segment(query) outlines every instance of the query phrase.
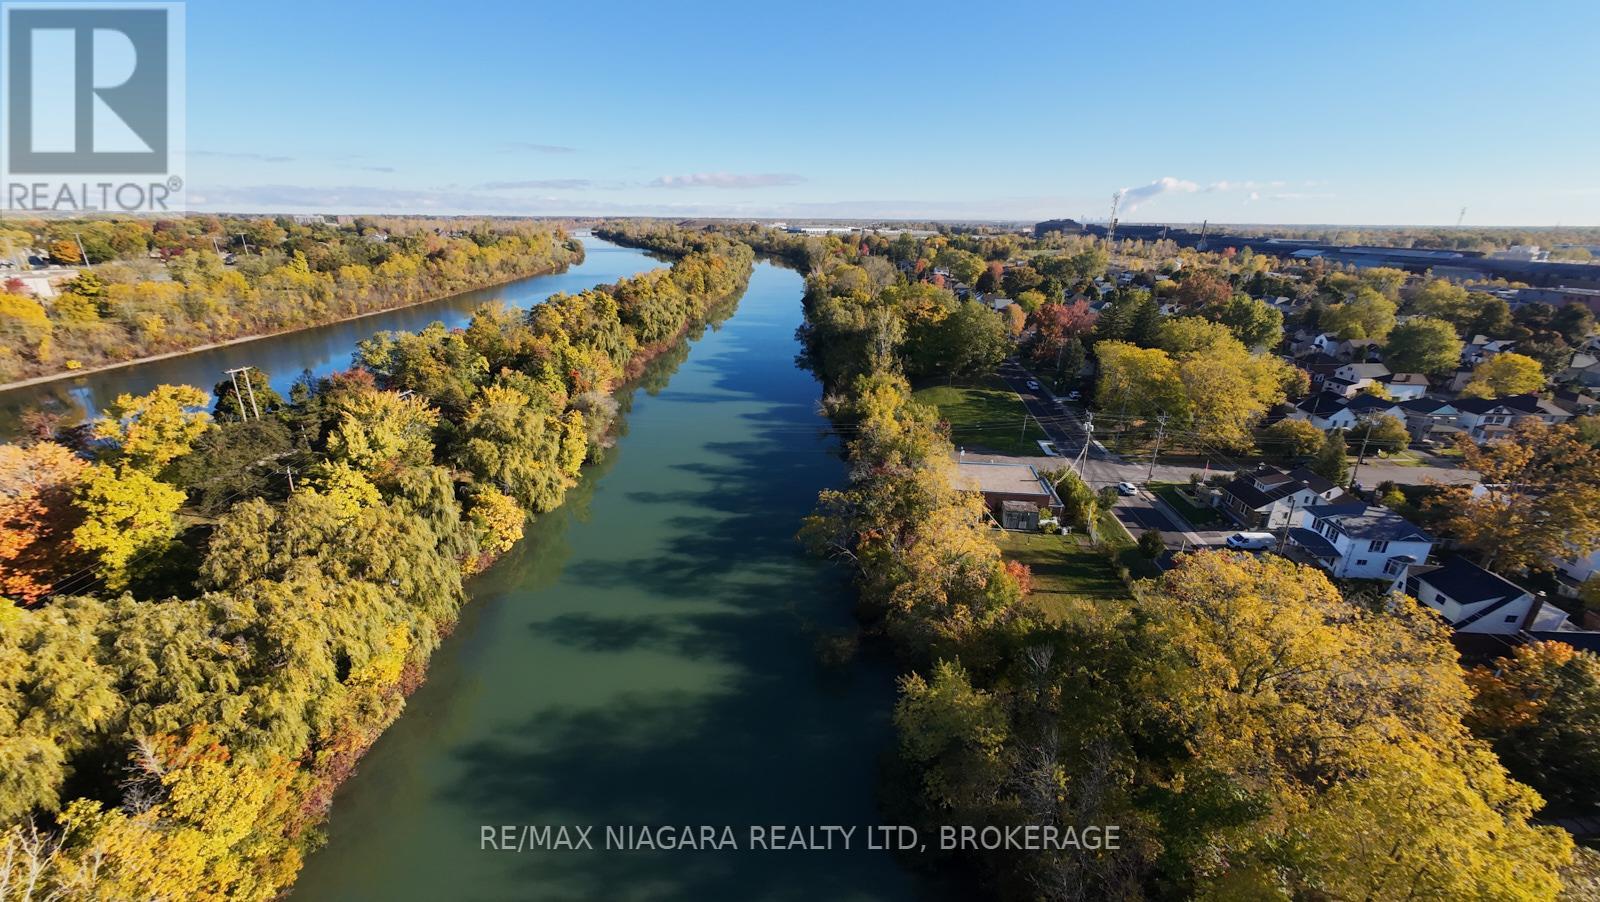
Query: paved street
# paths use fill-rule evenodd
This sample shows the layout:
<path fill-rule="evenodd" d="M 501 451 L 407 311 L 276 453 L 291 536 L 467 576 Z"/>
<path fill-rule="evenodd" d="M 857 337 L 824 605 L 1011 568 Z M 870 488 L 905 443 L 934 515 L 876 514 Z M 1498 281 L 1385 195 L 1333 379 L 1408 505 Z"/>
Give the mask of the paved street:
<path fill-rule="evenodd" d="M 1129 461 L 1101 448 L 1091 446 L 1083 464 L 1083 478 L 1094 489 L 1129 481 L 1141 487 L 1136 496 L 1119 496 L 1112 513 L 1135 537 L 1151 528 L 1160 530 L 1169 550 L 1222 544 L 1238 527 L 1205 530 L 1189 528 L 1184 520 L 1142 487 L 1148 481 L 1185 482 L 1193 472 L 1208 475 L 1233 471 L 1256 461 L 1225 456 L 1198 467 L 1188 461 L 1150 466 L 1148 461 Z M 1007 360 L 997 374 L 1020 396 L 1029 414 L 1038 422 L 1058 452 L 1056 457 L 1042 455 L 1019 457 L 967 453 L 967 459 L 1027 463 L 1046 471 L 1074 463 L 1084 448 L 1086 408 L 1082 405 L 1058 399 L 1015 360 Z M 1363 486 L 1371 486 L 1387 480 L 1402 484 L 1476 482 L 1477 474 L 1465 469 L 1437 466 L 1406 466 L 1370 459 L 1361 465 L 1357 478 Z M 1041 386 L 1031 389 L 1029 381 Z"/>
<path fill-rule="evenodd" d="M 1083 449 L 1085 407 L 1081 404 L 1058 400 L 1016 360 L 1006 360 L 997 373 L 1021 398 L 1029 414 L 1035 418 L 1054 444 L 1060 457 L 1069 462 L 1076 459 Z M 1127 461 L 1112 453 L 1091 447 L 1084 468 L 1084 479 L 1095 488 L 1127 481 L 1142 484 L 1148 481 L 1186 481 L 1191 473 L 1206 473 L 1206 466 L 1157 464 L 1152 475 L 1148 462 Z M 1474 483 L 1478 476 L 1471 471 L 1453 467 L 1429 466 L 1404 466 L 1369 458 L 1361 467 L 1357 477 L 1362 485 L 1371 486 L 1387 480 L 1402 484 L 1423 484 L 1431 481 L 1445 483 Z M 1251 462 L 1234 458 L 1224 458 L 1211 463 L 1210 474 L 1220 470 L 1231 471 Z M 1057 466 L 1063 461 L 1042 456 L 1038 460 L 1049 461 L 1045 466 Z M 1040 386 L 1037 390 L 1028 386 L 1031 380 Z"/>

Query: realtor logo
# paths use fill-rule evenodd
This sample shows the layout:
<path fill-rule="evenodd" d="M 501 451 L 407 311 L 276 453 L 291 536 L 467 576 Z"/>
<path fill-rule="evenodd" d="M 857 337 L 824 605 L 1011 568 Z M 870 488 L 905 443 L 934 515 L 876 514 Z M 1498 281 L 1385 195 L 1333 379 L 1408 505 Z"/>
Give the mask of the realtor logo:
<path fill-rule="evenodd" d="M 36 212 L 162 212 L 175 208 L 183 181 L 175 170 L 182 157 L 182 5 L 178 3 L 62 3 L 10 2 L 0 4 L 0 50 L 3 54 L 4 141 L 5 207 Z"/>

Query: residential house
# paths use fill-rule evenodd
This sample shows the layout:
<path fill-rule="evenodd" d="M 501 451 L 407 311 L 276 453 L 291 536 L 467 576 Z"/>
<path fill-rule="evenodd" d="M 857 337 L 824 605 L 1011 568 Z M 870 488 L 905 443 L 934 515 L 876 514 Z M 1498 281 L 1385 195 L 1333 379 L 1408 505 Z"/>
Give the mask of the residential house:
<path fill-rule="evenodd" d="M 1458 556 L 1452 556 L 1437 564 L 1415 563 L 1407 566 L 1394 580 L 1392 590 L 1413 596 L 1421 605 L 1437 612 L 1458 632 L 1514 635 L 1531 626 L 1542 604 L 1531 592 Z M 1557 624 L 1540 622 L 1539 627 L 1555 628 Z"/>
<path fill-rule="evenodd" d="M 1424 396 L 1400 402 L 1400 406 L 1404 414 L 1403 418 L 1413 442 L 1432 443 L 1453 443 L 1456 435 L 1461 434 L 1462 430 L 1456 423 L 1460 413 L 1453 403 L 1442 399 Z"/>
<path fill-rule="evenodd" d="M 1554 392 L 1552 402 L 1575 417 L 1593 415 L 1600 411 L 1600 400 L 1580 390 L 1570 389 L 1559 389 Z"/>
<path fill-rule="evenodd" d="M 1306 420 L 1325 432 L 1341 428 L 1352 429 L 1360 420 L 1381 415 L 1389 415 L 1404 422 L 1406 418 L 1404 409 L 1396 402 L 1365 393 L 1359 393 L 1349 399 L 1334 392 L 1325 392 L 1302 399 L 1286 418 Z"/>
<path fill-rule="evenodd" d="M 1036 511 L 1045 508 L 1059 515 L 1063 507 L 1053 486 L 1031 466 L 1027 465 L 968 460 L 963 456 L 958 463 L 957 479 L 963 487 L 980 492 L 991 513 L 998 521 L 1005 522 L 1006 502 L 1027 502 Z"/>
<path fill-rule="evenodd" d="M 1481 442 L 1507 433 L 1514 423 L 1527 418 L 1536 418 L 1553 425 L 1569 421 L 1574 415 L 1556 403 L 1533 394 L 1526 394 L 1495 399 L 1459 398 L 1453 404 L 1458 410 L 1457 425 L 1475 440 Z"/>
<path fill-rule="evenodd" d="M 1322 392 L 1325 380 L 1332 376 L 1344 363 L 1331 356 L 1317 351 L 1313 351 L 1287 360 L 1290 364 L 1306 371 L 1310 377 L 1311 393 Z"/>
<path fill-rule="evenodd" d="M 1334 355 L 1342 360 L 1355 361 L 1369 361 L 1375 359 L 1381 355 L 1380 343 L 1373 339 L 1346 339 L 1340 342 L 1334 351 Z"/>
<path fill-rule="evenodd" d="M 1367 362 L 1354 362 L 1345 364 L 1335 371 L 1334 378 L 1348 384 L 1352 386 L 1345 396 L 1353 395 L 1358 391 L 1376 383 L 1391 375 L 1390 370 L 1383 363 Z"/>
<path fill-rule="evenodd" d="M 1434 541 L 1425 532 L 1388 508 L 1354 502 L 1306 506 L 1295 514 L 1297 525 L 1288 530 L 1288 541 L 1337 578 L 1394 580 L 1408 565 L 1426 562 Z"/>
<path fill-rule="evenodd" d="M 1336 502 L 1347 494 L 1340 487 L 1303 467 L 1286 472 L 1264 464 L 1251 471 L 1243 472 L 1220 488 L 1214 500 L 1214 505 L 1226 511 L 1249 530 L 1274 529 L 1287 525 L 1291 520 L 1293 512 L 1311 505 Z"/>
<path fill-rule="evenodd" d="M 1558 563 L 1556 574 L 1564 594 L 1576 595 L 1580 587 L 1589 580 L 1600 567 L 1600 550 L 1590 554 L 1564 560 Z"/>
<path fill-rule="evenodd" d="M 1555 377 L 1556 381 L 1567 383 L 1574 383 L 1586 387 L 1600 386 L 1600 354 L 1593 351 L 1579 351 L 1574 354 L 1567 367 L 1559 372 Z"/>
<path fill-rule="evenodd" d="M 1429 387 L 1429 381 L 1425 375 L 1417 373 L 1394 373 L 1380 380 L 1385 390 L 1391 398 L 1397 401 L 1404 401 L 1422 397 L 1427 391 Z"/>
<path fill-rule="evenodd" d="M 1512 350 L 1515 344 L 1514 340 L 1500 340 L 1492 339 L 1482 335 L 1475 335 L 1472 340 L 1463 347 L 1462 360 L 1469 368 L 1474 367 L 1490 357 Z"/>

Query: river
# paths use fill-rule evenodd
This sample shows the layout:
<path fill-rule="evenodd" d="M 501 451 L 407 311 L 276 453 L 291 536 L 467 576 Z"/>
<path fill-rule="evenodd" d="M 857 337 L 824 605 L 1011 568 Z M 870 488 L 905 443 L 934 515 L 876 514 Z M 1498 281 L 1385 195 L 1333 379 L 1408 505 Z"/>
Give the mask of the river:
<path fill-rule="evenodd" d="M 416 331 L 437 320 L 451 327 L 466 325 L 477 306 L 494 299 L 513 307 L 527 308 L 556 292 L 576 292 L 664 265 L 641 252 L 582 235 L 587 259 L 561 273 L 537 276 L 338 323 L 271 336 L 247 342 L 0 392 L 0 440 L 16 435 L 20 413 L 33 407 L 50 406 L 74 420 L 103 409 L 118 393 L 142 394 L 161 384 L 191 384 L 207 390 L 223 379 L 225 369 L 252 365 L 270 374 L 272 386 L 284 393 L 306 368 L 319 376 L 350 367 L 355 344 L 381 330 Z"/>
<path fill-rule="evenodd" d="M 817 636 L 851 627 L 852 594 L 840 571 L 807 558 L 792 536 L 820 487 L 843 482 L 843 467 L 815 412 L 820 386 L 794 363 L 802 284 L 796 273 L 762 263 L 735 315 L 678 355 L 660 359 L 639 388 L 623 396 L 625 432 L 558 510 L 535 520 L 521 545 L 473 584 L 460 624 L 434 656 L 429 679 L 335 797 L 326 847 L 309 857 L 293 900 L 905 899 L 923 894 L 888 853 L 865 851 L 865 826 L 876 823 L 877 767 L 892 741 L 893 668 L 871 657 L 827 665 L 814 649 Z M 858 825 L 850 851 L 620 851 L 603 849 L 605 826 L 729 826 L 744 848 L 749 825 Z M 502 852 L 481 849 L 481 830 L 487 825 L 593 826 L 592 851 Z"/>

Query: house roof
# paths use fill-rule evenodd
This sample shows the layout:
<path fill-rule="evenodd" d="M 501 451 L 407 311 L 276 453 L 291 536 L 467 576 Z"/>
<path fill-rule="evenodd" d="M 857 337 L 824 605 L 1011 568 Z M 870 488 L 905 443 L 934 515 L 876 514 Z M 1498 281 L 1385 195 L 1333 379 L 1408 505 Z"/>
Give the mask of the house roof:
<path fill-rule="evenodd" d="M 1456 400 L 1453 405 L 1462 412 L 1482 415 L 1501 408 L 1531 413 L 1539 411 L 1539 398 L 1534 394 L 1523 395 L 1484 399 L 1463 397 Z"/>
<path fill-rule="evenodd" d="M 1223 492 L 1236 498 L 1252 510 L 1261 510 L 1284 498 L 1304 490 L 1309 490 L 1318 495 L 1335 488 L 1334 484 L 1304 467 L 1300 467 L 1286 473 L 1270 466 L 1263 465 L 1251 473 L 1240 476 L 1221 487 Z"/>
<path fill-rule="evenodd" d="M 1010 494 L 1034 496 L 1054 501 L 1053 493 L 1046 483 L 1031 466 L 966 460 L 958 462 L 958 478 L 964 483 L 964 487 L 988 493 Z"/>
<path fill-rule="evenodd" d="M 1334 393 L 1324 392 L 1305 398 L 1296 404 L 1296 408 L 1308 414 L 1316 416 L 1324 416 L 1338 412 L 1348 406 L 1348 400 Z"/>
<path fill-rule="evenodd" d="M 1425 583 L 1462 605 L 1473 605 L 1510 598 L 1514 599 L 1528 593 L 1525 589 L 1459 556 L 1452 556 L 1431 567 L 1412 567 L 1408 573 L 1408 578 L 1415 578 L 1421 583 Z"/>
<path fill-rule="evenodd" d="M 1384 507 L 1370 506 L 1360 502 L 1318 505 L 1308 505 L 1304 510 L 1313 518 L 1333 520 L 1347 534 L 1355 538 L 1374 540 L 1419 541 L 1432 541 L 1430 536 L 1398 514 Z"/>
<path fill-rule="evenodd" d="M 1315 531 L 1301 527 L 1295 527 L 1288 530 L 1288 537 L 1295 543 L 1316 557 L 1330 559 L 1338 557 L 1338 550 L 1330 541 Z"/>
<path fill-rule="evenodd" d="M 1366 413 L 1380 411 L 1389 411 L 1398 406 L 1398 402 L 1369 394 L 1361 394 L 1350 400 L 1347 406 L 1354 413 Z"/>
<path fill-rule="evenodd" d="M 1350 363 L 1341 368 L 1348 369 L 1359 378 L 1380 378 L 1390 374 L 1390 370 L 1383 363 Z"/>
<path fill-rule="evenodd" d="M 1392 385 L 1418 385 L 1426 387 L 1428 384 L 1428 380 L 1425 375 L 1417 373 L 1393 373 L 1382 381 Z"/>
<path fill-rule="evenodd" d="M 1570 629 L 1565 630 L 1531 631 L 1527 634 L 1541 641 L 1552 641 L 1561 642 L 1579 650 L 1600 653 L 1600 631 Z"/>
<path fill-rule="evenodd" d="M 1448 411 L 1453 412 L 1459 409 L 1451 402 L 1437 398 L 1427 397 L 1421 397 L 1401 402 L 1399 406 L 1409 412 L 1425 415 L 1433 415 Z"/>
<path fill-rule="evenodd" d="M 1289 471 L 1288 475 L 1304 484 L 1319 495 L 1337 487 L 1334 483 L 1306 467 L 1302 466 Z"/>

